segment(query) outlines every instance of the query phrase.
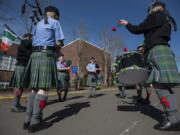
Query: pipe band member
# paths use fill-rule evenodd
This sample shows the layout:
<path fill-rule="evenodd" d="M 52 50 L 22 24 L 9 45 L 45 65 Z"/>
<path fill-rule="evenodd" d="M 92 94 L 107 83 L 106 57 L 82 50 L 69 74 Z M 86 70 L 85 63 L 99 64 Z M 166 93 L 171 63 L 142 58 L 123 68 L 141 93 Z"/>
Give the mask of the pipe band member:
<path fill-rule="evenodd" d="M 115 67 L 115 73 L 116 71 L 115 76 L 116 84 L 118 87 L 119 93 L 119 97 L 123 99 L 126 97 L 125 90 L 125 85 L 119 81 L 119 73 L 121 69 L 121 60 L 122 56 L 116 56 L 114 67 Z"/>
<path fill-rule="evenodd" d="M 66 101 L 68 90 L 70 86 L 70 69 L 71 61 L 67 60 L 64 59 L 64 55 L 62 53 L 58 59 L 57 64 L 56 62 L 58 73 L 58 87 L 57 91 L 59 99 L 59 101 Z M 61 96 L 61 92 L 64 91 L 64 96 L 62 100 Z"/>
<path fill-rule="evenodd" d="M 150 97 L 152 93 L 152 89 L 147 87 L 147 85 L 143 83 L 144 84 L 137 84 L 136 86 L 137 92 L 137 96 L 136 103 L 139 104 L 139 103 L 142 104 L 150 104 Z M 145 47 L 144 42 L 143 44 L 137 47 L 137 52 L 142 55 L 143 66 L 146 67 L 145 59 L 146 59 L 145 55 L 144 54 L 145 50 L 144 45 Z M 147 90 L 146 91 L 146 96 L 145 100 L 143 100 L 142 95 L 143 89 Z"/>
<path fill-rule="evenodd" d="M 28 33 L 24 34 L 24 35 L 20 45 L 18 45 L 17 52 L 17 61 L 16 65 L 15 70 L 13 73 L 9 86 L 14 88 L 14 97 L 13 104 L 11 108 L 11 111 L 14 112 L 25 112 L 26 108 L 21 105 L 20 101 L 23 91 L 23 87 L 21 86 L 23 77 L 25 70 L 27 64 L 32 51 L 32 35 L 29 33 Z"/>
<path fill-rule="evenodd" d="M 63 44 L 64 36 L 59 20 L 59 12 L 57 8 L 53 6 L 49 6 L 45 8 L 45 17 L 39 22 L 37 24 L 33 32 L 33 53 L 32 53 L 27 66 L 23 83 L 23 85 L 28 86 L 32 89 L 32 92 L 29 94 L 27 104 L 26 114 L 23 128 L 28 130 L 30 132 L 34 132 L 38 130 L 41 126 L 50 126 L 50 124 L 45 122 L 41 121 L 42 117 L 42 112 L 46 105 L 47 97 L 47 91 L 52 87 L 56 87 L 56 89 L 58 84 L 57 81 L 57 75 L 56 58 L 55 60 L 56 53 L 55 46 L 60 46 L 59 49 Z"/>
<path fill-rule="evenodd" d="M 145 40 L 145 48 L 147 56 L 147 62 L 151 63 L 151 64 L 153 68 L 149 78 L 146 83 L 151 84 L 152 84 L 154 88 L 155 88 L 161 104 L 163 105 L 165 117 L 161 123 L 156 125 L 155 128 L 162 130 L 170 131 L 171 130 L 176 130 L 180 128 L 180 124 L 179 119 L 177 116 L 176 100 L 172 88 L 173 87 L 179 84 L 180 84 L 180 78 L 175 60 L 175 56 L 170 47 L 169 41 L 170 39 L 172 26 L 174 26 L 174 30 L 176 30 L 176 24 L 174 20 L 167 11 L 166 9 L 166 5 L 159 1 L 152 4 L 149 9 L 149 13 L 147 17 L 143 22 L 138 25 L 133 25 L 127 21 L 125 20 L 120 20 L 120 24 L 126 26 L 126 27 L 131 33 L 138 34 L 144 34 Z"/>
<path fill-rule="evenodd" d="M 97 69 L 96 67 L 95 58 L 93 57 L 90 58 L 90 62 L 86 67 L 86 69 L 88 73 L 87 81 L 87 85 L 90 87 L 89 90 L 89 98 L 94 97 L 96 96 L 95 91 L 96 93 L 97 81 L 97 71 L 96 73 Z"/>

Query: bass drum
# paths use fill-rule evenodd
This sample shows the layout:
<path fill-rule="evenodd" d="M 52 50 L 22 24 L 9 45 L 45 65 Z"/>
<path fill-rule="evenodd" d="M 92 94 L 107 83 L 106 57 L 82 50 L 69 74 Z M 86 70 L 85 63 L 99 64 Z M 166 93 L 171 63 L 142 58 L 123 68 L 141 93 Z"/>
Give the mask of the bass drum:
<path fill-rule="evenodd" d="M 145 82 L 148 78 L 149 76 L 149 72 L 145 67 L 145 66 L 142 55 L 136 52 L 128 52 L 130 53 L 126 53 L 121 56 L 121 62 L 120 67 L 121 65 L 121 70 L 119 72 L 119 81 L 125 84 L 129 85 L 133 85 Z"/>

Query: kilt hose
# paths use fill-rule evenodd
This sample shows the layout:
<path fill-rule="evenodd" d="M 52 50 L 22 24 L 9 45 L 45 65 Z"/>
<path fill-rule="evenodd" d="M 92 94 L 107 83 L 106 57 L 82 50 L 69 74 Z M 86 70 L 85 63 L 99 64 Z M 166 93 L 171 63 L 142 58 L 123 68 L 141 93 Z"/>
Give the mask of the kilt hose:
<path fill-rule="evenodd" d="M 164 86 L 172 87 L 180 84 L 180 75 L 179 75 L 176 63 L 174 54 L 171 49 L 167 46 L 163 45 L 159 45 L 157 46 L 156 46 L 150 50 L 147 58 L 147 62 L 150 63 L 151 63 L 152 67 L 153 67 L 149 77 L 146 83 L 150 84 L 157 83 L 155 84 L 160 84 Z"/>
<path fill-rule="evenodd" d="M 23 86 L 25 87 L 29 87 L 32 89 L 44 89 L 46 90 L 53 87 L 57 87 L 57 71 L 55 59 L 55 55 L 54 51 L 48 50 L 45 51 L 47 52 L 34 52 L 32 53 L 27 65 L 25 72 L 25 75 L 23 81 Z"/>
<path fill-rule="evenodd" d="M 15 70 L 13 73 L 9 86 L 9 87 L 18 88 L 22 88 L 21 84 L 23 79 L 24 74 L 26 66 L 22 65 L 16 65 Z"/>

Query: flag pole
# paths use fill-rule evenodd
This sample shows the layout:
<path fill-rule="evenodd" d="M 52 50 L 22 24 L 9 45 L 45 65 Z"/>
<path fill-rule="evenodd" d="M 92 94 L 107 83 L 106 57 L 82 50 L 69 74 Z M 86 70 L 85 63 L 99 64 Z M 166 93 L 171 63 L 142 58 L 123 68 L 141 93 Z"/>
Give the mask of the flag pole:
<path fill-rule="evenodd" d="M 3 25 L 11 32 L 18 37 L 17 38 L 17 39 L 22 40 L 22 37 L 19 36 L 6 24 Z"/>

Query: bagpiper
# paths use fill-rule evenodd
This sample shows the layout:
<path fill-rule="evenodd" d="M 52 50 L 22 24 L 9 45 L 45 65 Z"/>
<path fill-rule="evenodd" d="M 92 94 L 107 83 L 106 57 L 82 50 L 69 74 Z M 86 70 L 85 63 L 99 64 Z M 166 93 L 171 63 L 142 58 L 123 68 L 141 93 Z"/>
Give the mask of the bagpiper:
<path fill-rule="evenodd" d="M 63 44 L 64 36 L 59 19 L 60 15 L 58 9 L 53 6 L 49 6 L 45 8 L 44 19 L 38 22 L 33 32 L 33 41 L 32 45 L 33 47 L 33 51 L 27 65 L 24 78 L 23 85 L 28 86 L 32 89 L 32 90 L 28 97 L 26 113 L 23 127 L 26 131 L 27 128 L 29 132 L 34 132 L 38 130 L 43 126 L 50 126 L 50 124 L 42 121 L 42 112 L 46 105 L 47 98 L 48 98 L 47 94 L 48 90 L 52 87 L 57 87 L 57 74 L 56 59 L 56 55 L 57 53 L 56 48 L 60 48 Z"/>
<path fill-rule="evenodd" d="M 67 97 L 68 90 L 70 86 L 70 71 L 71 61 L 69 60 L 65 60 L 64 55 L 65 54 L 61 54 L 60 57 L 59 56 L 56 66 L 57 64 L 58 76 L 58 87 L 57 91 L 59 99 L 59 101 L 66 101 Z M 64 91 L 64 95 L 62 99 L 61 95 L 62 91 Z"/>
<path fill-rule="evenodd" d="M 29 33 L 25 33 L 23 37 L 23 40 L 22 40 L 20 45 L 18 45 L 17 52 L 17 56 L 16 60 L 17 60 L 16 66 L 11 79 L 10 84 L 9 86 L 14 88 L 14 97 L 13 104 L 11 108 L 11 111 L 14 112 L 25 112 L 25 107 L 21 105 L 20 100 L 24 89 L 21 84 L 22 84 L 22 80 L 24 75 L 25 69 L 27 64 L 32 51 L 32 35 Z"/>

